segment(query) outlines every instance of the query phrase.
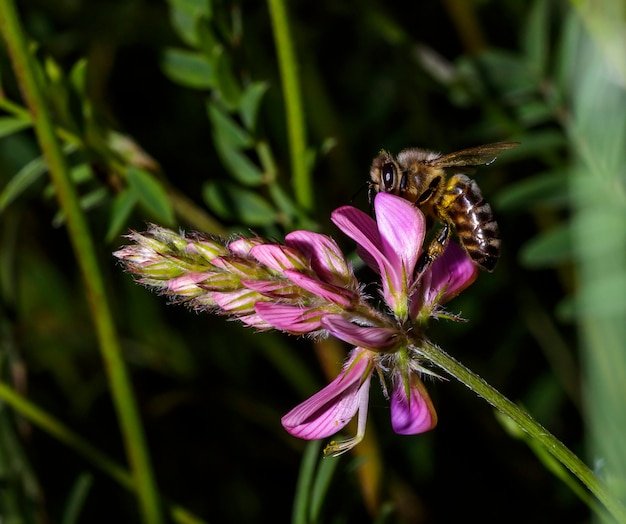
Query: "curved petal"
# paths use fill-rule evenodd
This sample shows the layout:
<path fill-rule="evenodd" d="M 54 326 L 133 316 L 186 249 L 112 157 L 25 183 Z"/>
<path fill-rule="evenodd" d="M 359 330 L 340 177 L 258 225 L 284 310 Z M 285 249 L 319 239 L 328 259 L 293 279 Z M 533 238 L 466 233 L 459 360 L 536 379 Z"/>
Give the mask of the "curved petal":
<path fill-rule="evenodd" d="M 263 265 L 279 273 L 287 269 L 292 269 L 301 270 L 307 268 L 307 262 L 302 253 L 295 249 L 287 246 L 276 244 L 263 244 L 252 247 L 250 251 L 250 255 Z"/>
<path fill-rule="evenodd" d="M 253 313 L 248 315 L 239 316 L 238 319 L 247 326 L 255 328 L 259 331 L 267 331 L 273 329 L 274 327 L 266 322 L 257 314 Z"/>
<path fill-rule="evenodd" d="M 392 428 L 397 434 L 410 435 L 422 433 L 433 429 L 437 423 L 437 415 L 431 400 L 423 383 L 417 374 L 409 372 L 408 376 L 404 377 L 395 384 L 390 404 Z"/>
<path fill-rule="evenodd" d="M 357 251 L 359 255 L 369 266 L 380 274 L 381 278 L 384 298 L 390 307 L 395 311 L 396 305 L 396 297 L 401 294 L 405 286 L 403 278 L 403 269 L 399 259 L 393 251 L 389 251 L 391 260 L 387 255 L 381 236 L 376 223 L 369 215 L 351 206 L 344 206 L 335 210 L 331 215 L 331 219 L 341 230 L 345 234 L 357 243 Z"/>
<path fill-rule="evenodd" d="M 359 409 L 367 409 L 367 401 L 369 397 L 369 385 L 373 368 L 369 352 L 358 347 L 351 353 L 351 357 L 341 374 L 327 386 L 285 415 L 281 420 L 282 425 L 291 435 L 308 440 L 325 438 L 343 429 L 354 416 Z"/>
<path fill-rule="evenodd" d="M 344 287 L 356 287 L 358 284 L 355 279 L 352 269 L 338 245 L 332 238 L 322 234 L 306 231 L 298 231 L 290 232 L 285 238 L 286 245 L 296 249 L 305 255 L 310 261 L 311 267 L 320 278 L 328 283 Z"/>
<path fill-rule="evenodd" d="M 255 291 L 244 288 L 238 290 L 227 292 L 212 292 L 211 297 L 220 308 L 226 312 L 237 315 L 242 315 L 254 312 L 255 304 L 262 299 L 261 295 Z"/>
<path fill-rule="evenodd" d="M 357 325 L 344 318 L 343 316 L 335 314 L 330 314 L 325 316 L 321 320 L 321 325 L 326 329 L 334 336 L 350 344 L 369 349 L 373 351 L 379 351 L 389 349 L 397 343 L 397 332 L 393 329 L 382 327 L 366 327 Z"/>
<path fill-rule="evenodd" d="M 380 274 L 384 271 L 384 264 L 382 263 L 383 253 L 382 241 L 376 223 L 372 217 L 362 211 L 351 206 L 342 206 L 332 212 L 331 219 L 336 226 L 345 234 L 357 243 L 369 256 L 361 257 L 372 269 Z"/>
<path fill-rule="evenodd" d="M 271 302 L 262 302 L 258 301 L 254 306 L 257 315 L 267 323 L 280 330 L 293 334 L 305 334 L 321 329 L 320 320 L 324 314 L 324 310 L 320 308 L 306 308 Z"/>
<path fill-rule="evenodd" d="M 292 270 L 284 270 L 285 276 L 298 286 L 307 291 L 321 298 L 326 301 L 331 302 L 345 308 L 349 306 L 359 298 L 354 293 L 341 287 L 326 283 L 318 279 L 310 277 L 300 272 Z"/>
<path fill-rule="evenodd" d="M 451 241 L 442 255 L 434 261 L 430 269 L 422 278 L 422 288 L 423 300 L 425 304 L 430 304 L 439 297 L 438 301 L 441 305 L 453 298 L 474 282 L 477 276 L 478 269 L 462 247 Z"/>
<path fill-rule="evenodd" d="M 168 292 L 182 295 L 189 294 L 198 290 L 198 284 L 210 279 L 215 273 L 201 272 L 189 272 L 181 276 L 170 279 L 167 281 L 167 288 Z"/>
<path fill-rule="evenodd" d="M 377 193 L 374 202 L 375 215 L 382 242 L 384 252 L 387 258 L 400 261 L 408 278 L 412 276 L 420 252 L 421 252 L 425 234 L 425 218 L 423 214 L 417 207 L 407 200 L 388 193 Z"/>
<path fill-rule="evenodd" d="M 255 237 L 251 238 L 241 237 L 230 242 L 227 247 L 229 251 L 233 254 L 241 257 L 245 257 L 249 255 L 251 249 L 256 246 L 265 243 L 262 238 Z"/>

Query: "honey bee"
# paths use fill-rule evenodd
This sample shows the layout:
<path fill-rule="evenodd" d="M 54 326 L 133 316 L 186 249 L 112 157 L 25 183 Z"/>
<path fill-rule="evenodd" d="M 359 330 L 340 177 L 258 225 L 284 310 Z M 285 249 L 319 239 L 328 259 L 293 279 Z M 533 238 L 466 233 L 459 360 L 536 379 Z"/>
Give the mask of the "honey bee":
<path fill-rule="evenodd" d="M 472 166 L 487 165 L 494 161 L 500 152 L 518 146 L 518 142 L 499 142 L 466 149 L 445 155 L 423 149 L 413 148 L 403 150 L 395 158 L 384 150 L 373 161 L 370 171 L 369 197 L 371 202 L 375 193 L 383 191 L 402 197 L 418 206 L 424 213 L 431 224 L 435 219 L 444 225 L 422 254 L 417 265 L 417 272 L 421 273 L 444 251 L 454 229 L 461 244 L 469 256 L 478 267 L 489 272 L 493 271 L 500 254 L 501 243 L 498 226 L 493 216 L 491 207 L 484 199 L 476 182 L 467 175 L 473 172 Z"/>

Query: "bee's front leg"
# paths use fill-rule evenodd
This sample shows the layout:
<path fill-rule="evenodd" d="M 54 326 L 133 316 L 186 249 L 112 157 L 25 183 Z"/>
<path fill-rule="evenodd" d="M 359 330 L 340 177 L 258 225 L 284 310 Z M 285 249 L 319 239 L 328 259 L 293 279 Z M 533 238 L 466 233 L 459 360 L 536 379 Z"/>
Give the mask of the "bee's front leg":
<path fill-rule="evenodd" d="M 426 249 L 422 253 L 418 259 L 416 267 L 416 276 L 419 278 L 444 251 L 451 236 L 451 230 L 449 224 L 445 224 L 434 239 L 431 241 Z"/>

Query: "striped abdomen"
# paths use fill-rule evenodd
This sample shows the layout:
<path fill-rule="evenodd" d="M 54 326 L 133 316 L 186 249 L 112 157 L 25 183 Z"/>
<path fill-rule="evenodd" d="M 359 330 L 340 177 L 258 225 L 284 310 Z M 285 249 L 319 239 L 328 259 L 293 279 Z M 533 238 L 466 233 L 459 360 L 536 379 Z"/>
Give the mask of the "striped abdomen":
<path fill-rule="evenodd" d="M 480 189 L 475 181 L 464 175 L 454 175 L 448 182 L 446 191 L 442 198 L 442 203 L 449 220 L 454 226 L 460 242 L 470 257 L 478 266 L 487 271 L 492 272 L 500 255 L 500 247 L 501 243 L 498 225 L 494 218 L 490 205 L 483 199 Z"/>

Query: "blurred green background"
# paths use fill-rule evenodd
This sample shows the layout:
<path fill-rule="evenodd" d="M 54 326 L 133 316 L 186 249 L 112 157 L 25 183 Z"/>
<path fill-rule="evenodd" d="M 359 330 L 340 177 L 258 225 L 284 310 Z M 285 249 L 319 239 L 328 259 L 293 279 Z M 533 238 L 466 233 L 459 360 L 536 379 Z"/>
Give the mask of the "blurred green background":
<path fill-rule="evenodd" d="M 112 257 L 129 228 L 142 230 L 147 222 L 220 234 L 252 230 L 280 240 L 290 230 L 306 227 L 333 235 L 348 252 L 354 248 L 328 221 L 331 210 L 347 203 L 368 210 L 365 186 L 372 158 L 383 148 L 395 152 L 413 145 L 446 152 L 503 139 L 523 143 L 475 175 L 500 224 L 504 247 L 500 264 L 447 306 L 470 321 L 433 325 L 430 338 L 527 410 L 605 478 L 622 478 L 624 451 L 612 449 L 623 430 L 625 296 L 625 96 L 624 2 L 541 1 L 292 2 L 287 7 L 302 96 L 305 149 L 293 159 L 270 2 L 28 0 L 17 4 L 45 85 L 46 95 L 95 244 L 143 422 L 159 491 L 206 522 L 289 522 L 296 497 L 296 484 L 306 443 L 290 437 L 280 426 L 280 417 L 327 382 L 323 362 L 340 363 L 347 350 L 275 333 L 257 334 L 221 317 L 196 314 L 134 284 Z M 4 47 L 0 57 L 0 351 L 2 380 L 106 454 L 125 464 L 124 447 L 76 260 L 28 118 Z M 367 431 L 372 439 L 361 453 L 323 460 L 319 470 L 328 472 L 308 522 L 360 522 L 590 522 L 586 503 L 519 436 L 502 426 L 490 406 L 459 383 L 428 382 L 439 417 L 439 427 L 425 435 L 402 437 L 390 430 L 388 404 L 374 384 Z M 138 521 L 137 499 L 80 453 L 5 404 L 0 412 L 0 515 L 4 522 L 132 522 Z M 362 473 L 368 459 L 381 469 Z"/>

